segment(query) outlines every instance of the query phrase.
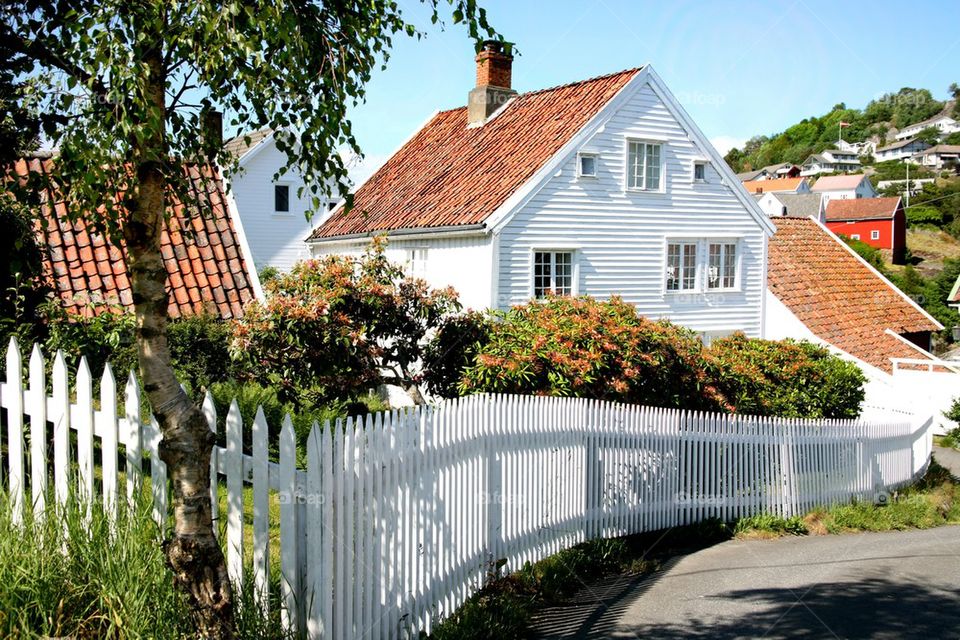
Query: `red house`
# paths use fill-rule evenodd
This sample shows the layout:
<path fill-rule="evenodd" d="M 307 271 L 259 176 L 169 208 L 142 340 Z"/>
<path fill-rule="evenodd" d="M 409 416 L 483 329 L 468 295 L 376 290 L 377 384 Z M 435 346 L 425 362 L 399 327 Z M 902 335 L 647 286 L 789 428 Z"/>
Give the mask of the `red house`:
<path fill-rule="evenodd" d="M 899 197 L 884 197 L 880 198 L 832 199 L 826 205 L 826 226 L 834 233 L 864 242 L 876 248 L 892 252 L 893 262 L 900 265 L 904 262 L 906 249 L 906 217 Z"/>

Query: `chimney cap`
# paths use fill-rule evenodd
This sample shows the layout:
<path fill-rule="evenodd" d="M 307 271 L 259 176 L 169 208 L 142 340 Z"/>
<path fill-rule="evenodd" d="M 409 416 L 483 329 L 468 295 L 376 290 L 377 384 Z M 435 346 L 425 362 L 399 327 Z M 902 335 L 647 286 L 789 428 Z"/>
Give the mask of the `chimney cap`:
<path fill-rule="evenodd" d="M 485 52 L 496 53 L 511 57 L 513 56 L 513 51 L 514 43 L 502 40 L 490 39 L 479 41 L 476 44 L 476 53 L 479 54 Z"/>

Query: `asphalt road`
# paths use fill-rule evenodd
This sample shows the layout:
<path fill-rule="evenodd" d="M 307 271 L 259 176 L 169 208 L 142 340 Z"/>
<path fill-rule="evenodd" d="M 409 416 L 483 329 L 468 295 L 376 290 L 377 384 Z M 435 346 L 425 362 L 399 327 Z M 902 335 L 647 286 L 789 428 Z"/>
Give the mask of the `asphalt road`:
<path fill-rule="evenodd" d="M 535 621 L 539 638 L 951 638 L 960 639 L 960 526 L 917 531 L 800 537 L 747 541 L 732 540 L 674 560 L 662 570 L 641 580 L 618 578 L 584 590 L 569 606 L 544 610 Z"/>

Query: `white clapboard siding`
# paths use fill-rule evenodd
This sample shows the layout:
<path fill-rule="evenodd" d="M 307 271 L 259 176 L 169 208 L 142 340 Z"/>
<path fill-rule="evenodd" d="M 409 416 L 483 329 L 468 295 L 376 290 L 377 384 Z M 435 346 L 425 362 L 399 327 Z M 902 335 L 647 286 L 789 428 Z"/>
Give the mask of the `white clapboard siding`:
<path fill-rule="evenodd" d="M 214 446 L 210 470 L 213 517 L 218 520 L 217 491 L 225 486 L 227 501 L 224 545 L 229 573 L 239 590 L 245 572 L 250 572 L 255 597 L 266 607 L 271 572 L 279 572 L 281 617 L 286 626 L 312 639 L 395 638 L 427 633 L 481 587 L 497 565 L 506 573 L 586 540 L 661 530 L 710 518 L 733 519 L 766 512 L 791 517 L 817 506 L 853 500 L 884 500 L 892 490 L 916 479 L 926 468 L 932 449 L 932 421 L 895 411 L 883 422 L 762 418 L 625 405 L 574 398 L 478 395 L 442 403 L 313 425 L 306 442 L 306 469 L 297 469 L 297 438 L 290 415 L 284 418 L 276 445 L 278 461 L 271 460 L 270 430 L 262 410 L 245 426 L 235 400 L 226 417 L 226 447 Z M 43 354 L 34 346 L 29 360 L 29 387 L 24 384 L 19 346 L 10 342 L 0 394 L 9 453 L 0 463 L 14 518 L 24 519 L 27 495 L 32 500 L 34 517 L 43 517 L 74 493 L 116 508 L 120 473 L 125 473 L 128 500 L 146 483 L 141 459 L 148 454 L 153 516 L 163 531 L 169 519 L 167 468 L 158 456 L 161 434 L 155 417 L 141 419 L 140 389 L 131 373 L 123 390 L 123 415 L 118 415 L 118 389 L 109 366 L 101 375 L 99 409 L 92 404 L 92 372 L 81 358 L 73 402 L 64 355 L 58 352 L 52 365 L 52 395 L 46 396 Z M 270 526 L 279 526 L 279 563 L 271 567 Z M 218 417 L 209 394 L 201 406 L 214 433 Z M 252 513 L 250 557 L 243 549 L 246 513 Z M 46 460 L 46 421 L 53 428 L 53 461 Z M 71 474 L 71 431 L 77 436 L 77 475 Z M 279 522 L 270 522 L 270 500 L 280 502 Z M 101 451 L 99 483 L 95 483 L 95 442 Z M 252 453 L 243 453 L 244 427 L 251 435 Z M 47 480 L 52 471 L 54 502 L 47 500 Z M 23 450 L 25 423 L 29 425 L 30 451 Z M 245 506 L 244 487 L 252 487 L 252 506 Z"/>

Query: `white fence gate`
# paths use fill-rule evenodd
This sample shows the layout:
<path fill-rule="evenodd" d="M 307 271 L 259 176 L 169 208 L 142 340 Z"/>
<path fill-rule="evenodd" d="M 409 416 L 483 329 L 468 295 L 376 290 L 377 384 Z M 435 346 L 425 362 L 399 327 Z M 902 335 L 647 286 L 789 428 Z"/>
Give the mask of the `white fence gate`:
<path fill-rule="evenodd" d="M 297 469 L 295 436 L 289 416 L 281 427 L 278 463 L 268 460 L 268 429 L 261 410 L 252 425 L 252 455 L 243 454 L 241 416 L 235 402 L 226 418 L 226 448 L 215 447 L 210 477 L 227 488 L 225 551 L 231 575 L 239 584 L 245 571 L 252 571 L 253 583 L 265 606 L 270 571 L 280 571 L 284 622 L 314 638 L 395 638 L 429 630 L 483 584 L 493 563 L 503 558 L 507 572 L 589 539 L 652 531 L 716 517 L 727 520 L 760 513 L 795 515 L 814 506 L 857 499 L 870 499 L 916 478 L 925 468 L 932 450 L 931 423 L 915 424 L 904 414 L 889 422 L 790 420 L 687 412 L 567 398 L 479 395 L 430 407 L 388 412 L 313 428 L 308 440 L 306 469 Z M 11 340 L 0 395 L 8 457 L 0 462 L 16 519 L 23 517 L 24 500 L 30 499 L 41 518 L 49 496 L 61 504 L 72 487 L 112 508 L 122 493 L 118 479 L 123 476 L 128 497 L 144 482 L 142 452 L 149 452 L 154 516 L 163 528 L 169 515 L 166 469 L 156 454 L 160 436 L 154 420 L 141 420 L 139 388 L 131 373 L 123 390 L 123 415 L 118 415 L 118 391 L 109 365 L 101 377 L 99 410 L 93 405 L 91 373 L 83 359 L 76 374 L 75 400 L 71 401 L 67 368 L 60 352 L 52 365 L 52 395 L 47 396 L 43 356 L 35 345 L 29 360 L 29 386 L 24 388 L 19 347 Z M 244 566 L 244 485 L 252 485 L 252 566 Z M 271 564 L 269 506 L 272 497 L 280 502 L 278 567 Z M 101 482 L 94 482 L 95 443 L 99 445 Z M 203 405 L 212 428 L 217 424 L 209 395 Z M 48 426 L 52 426 L 52 466 L 47 459 Z M 70 431 L 76 432 L 76 449 L 70 444 Z"/>

